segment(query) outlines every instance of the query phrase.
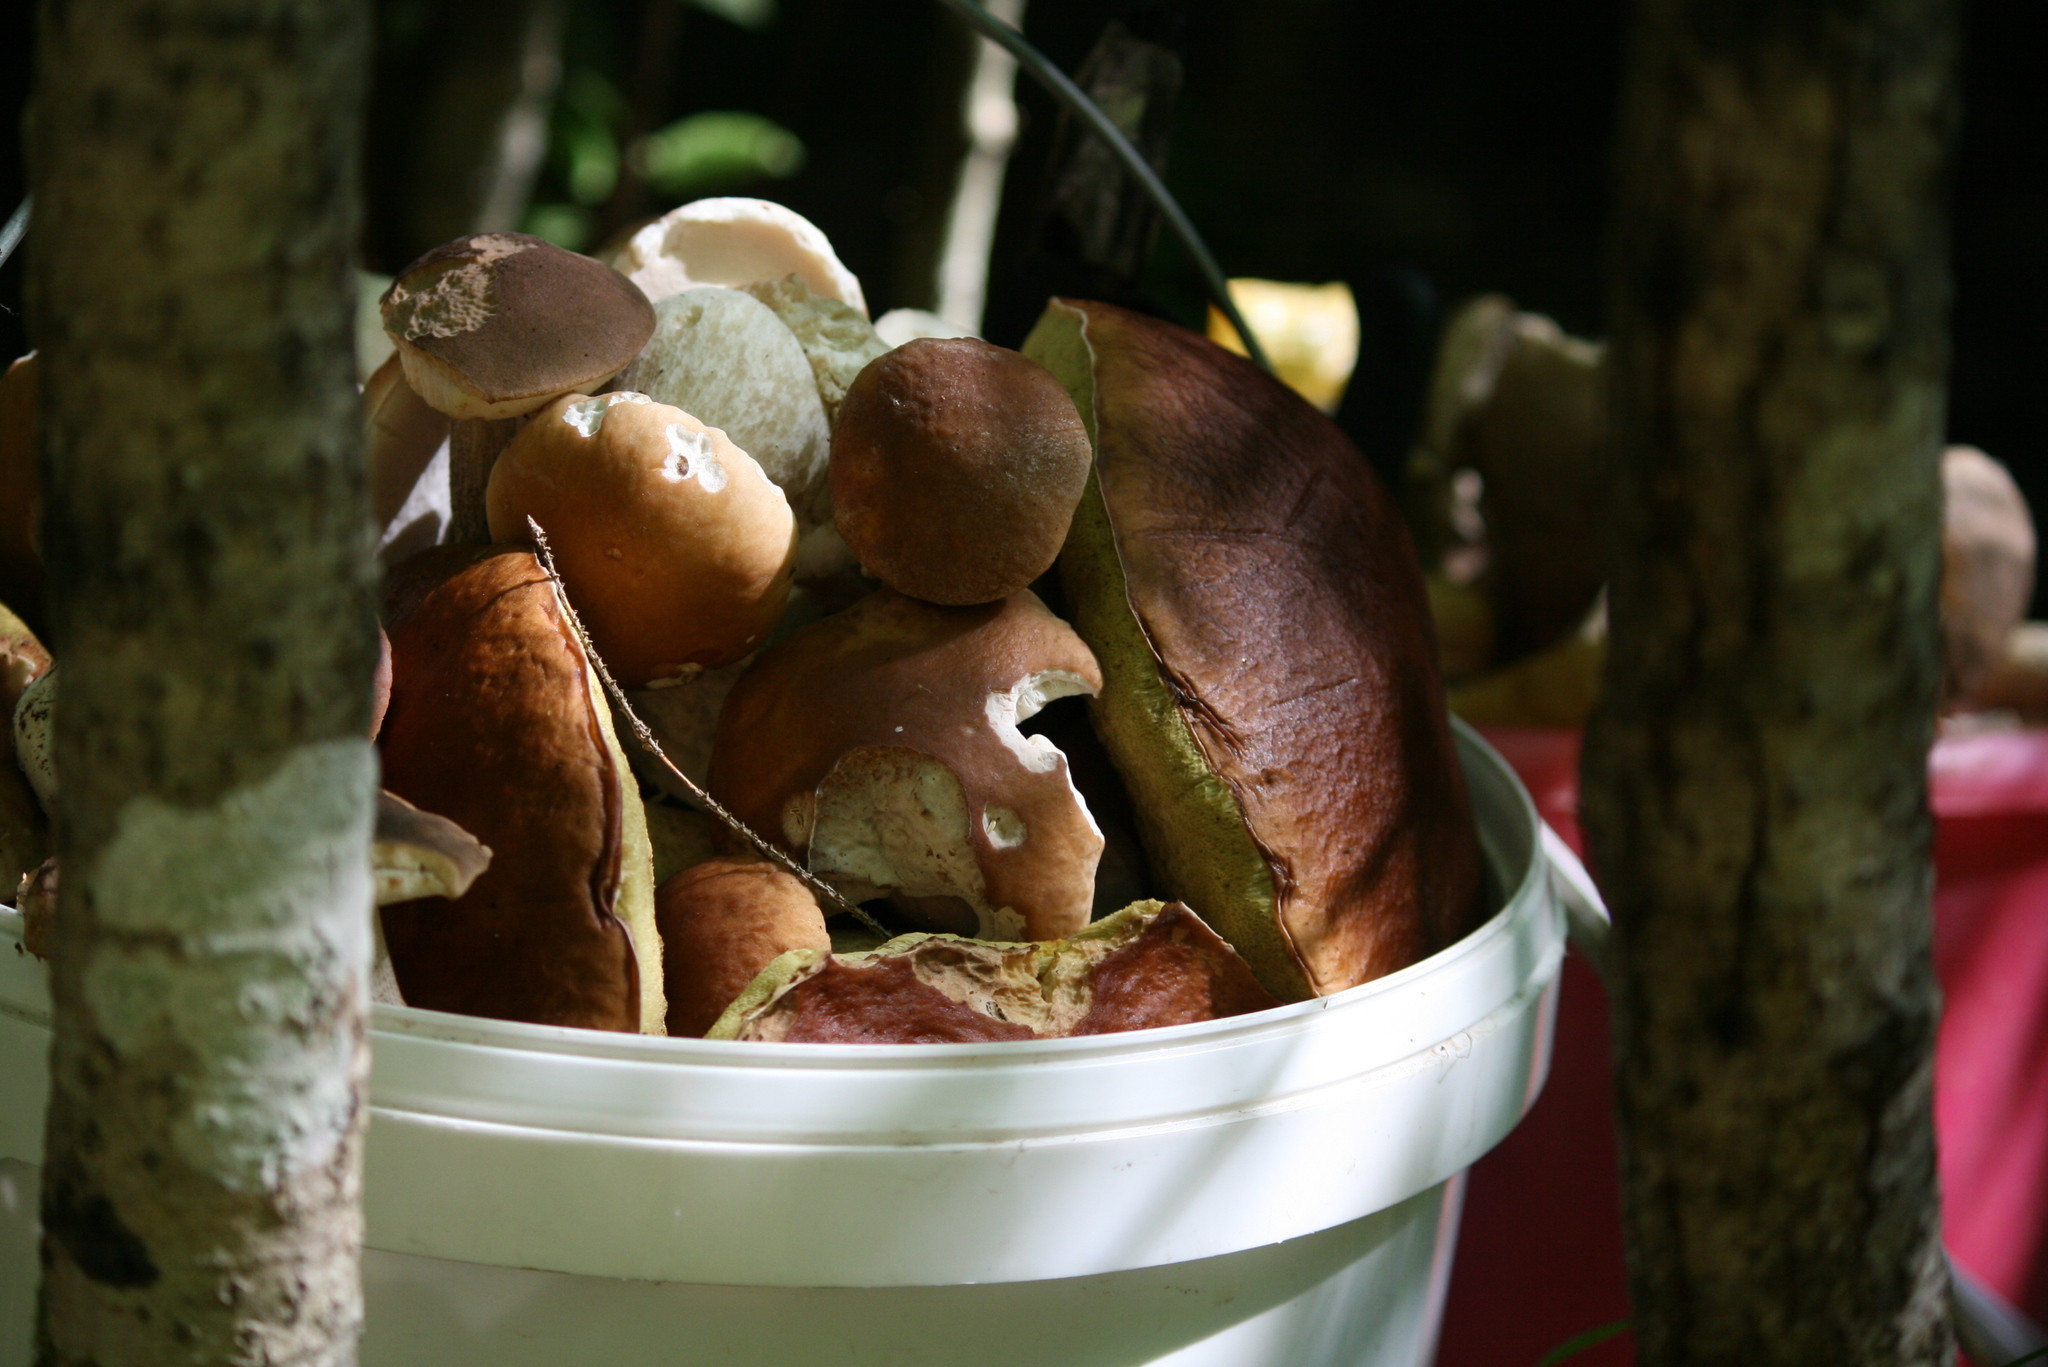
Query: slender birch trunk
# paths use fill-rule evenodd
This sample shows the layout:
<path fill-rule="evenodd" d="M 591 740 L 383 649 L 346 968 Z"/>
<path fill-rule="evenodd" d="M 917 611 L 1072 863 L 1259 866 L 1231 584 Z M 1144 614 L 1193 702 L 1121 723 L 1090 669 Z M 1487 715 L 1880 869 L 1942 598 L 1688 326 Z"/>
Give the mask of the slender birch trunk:
<path fill-rule="evenodd" d="M 36 84 L 28 131 L 35 209 L 30 262 L 31 320 L 43 359 L 44 539 L 62 687 L 57 726 L 62 877 L 52 977 L 56 1028 L 44 1175 L 39 1362 L 46 1364 L 338 1364 L 352 1362 L 361 1313 L 357 1265 L 374 757 L 365 736 L 375 649 L 364 480 L 352 389 L 351 306 L 367 7 L 354 0 L 40 0 Z"/>
<path fill-rule="evenodd" d="M 1607 693 L 1589 729 L 1584 776 L 1588 833 L 1617 921 L 1617 1089 L 1639 1361 L 1646 1367 L 1945 1364 L 1953 1361 L 1940 1252 L 1930 1079 L 1938 1000 L 1930 966 L 1927 757 L 1941 673 L 1936 618 L 1948 288 L 1943 178 L 1954 115 L 1954 0 L 1790 0 L 1777 4 L 1638 0 L 1623 116 L 1611 372 L 1618 439 Z"/>

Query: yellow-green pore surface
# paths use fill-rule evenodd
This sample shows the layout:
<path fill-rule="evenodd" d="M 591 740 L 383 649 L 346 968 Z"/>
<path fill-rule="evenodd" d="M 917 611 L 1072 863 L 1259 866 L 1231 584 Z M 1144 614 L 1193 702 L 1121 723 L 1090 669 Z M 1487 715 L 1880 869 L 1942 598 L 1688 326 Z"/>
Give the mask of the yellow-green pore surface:
<path fill-rule="evenodd" d="M 1276 883 L 1264 853 L 1251 835 L 1236 795 L 1211 764 L 1186 720 L 1143 626 L 1131 607 L 1123 564 L 1100 485 L 1099 466 L 1090 476 L 1058 564 L 1076 630 L 1094 651 L 1103 671 L 1104 689 L 1088 703 L 1095 727 L 1128 787 L 1153 868 L 1167 895 L 1187 904 L 1236 948 L 1266 989 L 1285 1002 L 1315 995 L 1282 928 Z M 1055 301 L 1037 324 L 1022 350 L 1063 382 L 1099 448 L 1094 365 L 1084 313 Z"/>

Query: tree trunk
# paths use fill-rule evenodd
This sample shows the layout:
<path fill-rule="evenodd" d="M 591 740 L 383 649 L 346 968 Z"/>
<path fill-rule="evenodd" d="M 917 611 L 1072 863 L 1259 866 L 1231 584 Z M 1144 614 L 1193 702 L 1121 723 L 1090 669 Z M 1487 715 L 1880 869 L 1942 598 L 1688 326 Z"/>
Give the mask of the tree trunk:
<path fill-rule="evenodd" d="M 1732 6 L 1707 0 L 1639 0 L 1624 105 L 1614 283 L 1615 539 L 1607 693 L 1589 729 L 1584 773 L 1587 826 L 1616 921 L 1617 1088 L 1639 1360 L 1645 1364 L 1946 1364 L 1949 1360 L 1929 1084 L 1938 995 L 1931 973 L 1926 765 L 1940 676 L 1936 621 L 1947 292 L 1942 184 L 1954 110 L 1955 7 L 1951 0 L 1817 0 Z"/>
<path fill-rule="evenodd" d="M 62 694 L 57 722 L 62 877 L 52 976 L 55 1032 L 44 1175 L 39 1361 L 46 1364 L 351 1363 L 361 1314 L 357 1263 L 374 759 L 366 734 L 375 654 L 370 545 L 350 346 L 366 8 L 349 0 L 42 0 L 29 143 L 36 170 L 30 316 L 43 357 L 44 536 Z"/>

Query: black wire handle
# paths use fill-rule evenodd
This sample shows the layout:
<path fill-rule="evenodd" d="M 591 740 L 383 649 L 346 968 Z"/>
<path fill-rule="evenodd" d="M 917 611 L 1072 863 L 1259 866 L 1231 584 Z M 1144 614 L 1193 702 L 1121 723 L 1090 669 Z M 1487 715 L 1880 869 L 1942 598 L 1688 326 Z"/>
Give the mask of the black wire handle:
<path fill-rule="evenodd" d="M 1252 361 L 1270 373 L 1273 367 L 1231 298 L 1226 277 L 1192 223 L 1147 160 L 1099 106 L 1018 32 L 974 0 L 939 0 L 976 31 L 1010 52 L 1055 98 L 1103 139 L 1153 202 L 1197 264 L 1216 303 L 1234 327 Z"/>
<path fill-rule="evenodd" d="M 25 196 L 23 200 L 0 228 L 0 266 L 4 264 L 13 253 L 26 233 L 31 213 L 32 197 Z"/>

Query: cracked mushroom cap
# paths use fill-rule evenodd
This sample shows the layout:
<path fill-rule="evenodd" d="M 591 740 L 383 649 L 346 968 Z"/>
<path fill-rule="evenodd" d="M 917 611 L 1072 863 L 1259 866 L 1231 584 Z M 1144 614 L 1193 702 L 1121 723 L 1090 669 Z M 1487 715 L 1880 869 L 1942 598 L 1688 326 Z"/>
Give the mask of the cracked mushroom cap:
<path fill-rule="evenodd" d="M 493 233 L 460 238 L 433 249 L 403 270 L 380 301 L 383 326 L 395 344 L 407 383 L 430 407 L 457 419 L 499 419 L 522 416 L 571 391 L 595 388 L 630 362 L 653 333 L 654 311 L 637 286 L 608 266 L 525 234 Z"/>
<path fill-rule="evenodd" d="M 834 956 L 800 948 L 771 963 L 733 999 L 706 1037 L 777 1042 L 908 1043 L 1071 1037 L 1155 1028 L 1246 1014 L 1278 1005 L 1232 948 L 1183 904 L 1139 901 L 1063 940 L 1035 945 L 993 944 L 939 935 L 905 935 L 867 953 Z"/>
<path fill-rule="evenodd" d="M 1092 652 L 1029 592 L 977 607 L 947 609 L 884 588 L 763 652 L 726 700 L 711 761 L 710 790 L 740 818 L 856 901 L 885 896 L 943 927 L 1010 941 L 1056 939 L 1087 924 L 1103 838 L 1070 780 L 1064 755 L 1042 737 L 1022 735 L 1017 725 L 1054 698 L 1098 692 L 1102 679 Z"/>
<path fill-rule="evenodd" d="M 1023 589 L 1053 566 L 1087 482 L 1092 455 L 1088 432 L 1072 399 L 1051 372 L 1020 354 L 972 338 L 916 339 L 868 363 L 846 393 L 831 437 L 830 478 L 835 524 L 864 569 L 900 591 L 936 604 L 989 603 Z"/>
<path fill-rule="evenodd" d="M 738 660 L 757 648 L 780 616 L 788 598 L 796 540 L 795 520 L 783 493 L 724 432 L 637 392 L 615 392 L 593 398 L 578 393 L 561 398 L 524 425 L 494 465 L 486 496 L 491 534 L 501 542 L 524 540 L 529 516 L 541 525 L 553 546 L 565 582 L 601 656 L 627 688 L 681 681 Z"/>
<path fill-rule="evenodd" d="M 653 300 L 701 286 L 738 287 L 795 274 L 814 293 L 840 301 L 866 316 L 867 309 L 859 281 L 838 259 L 825 234 L 807 219 L 780 204 L 745 196 L 703 199 L 678 207 L 637 231 L 616 257 L 617 266 Z"/>

